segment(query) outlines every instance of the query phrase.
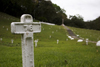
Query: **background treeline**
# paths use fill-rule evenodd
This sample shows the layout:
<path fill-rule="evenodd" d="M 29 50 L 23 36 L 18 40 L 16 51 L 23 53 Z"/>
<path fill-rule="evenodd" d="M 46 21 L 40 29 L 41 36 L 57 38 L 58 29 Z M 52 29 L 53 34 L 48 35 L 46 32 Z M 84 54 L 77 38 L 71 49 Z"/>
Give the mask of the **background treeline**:
<path fill-rule="evenodd" d="M 100 30 L 100 16 L 94 20 L 90 21 L 87 21 L 87 23 L 85 23 L 87 29 L 91 29 Z"/>
<path fill-rule="evenodd" d="M 96 19 L 92 21 L 85 22 L 83 18 L 79 15 L 71 16 L 68 18 L 67 19 L 67 15 L 65 13 L 66 11 L 58 6 L 59 5 L 54 4 L 50 1 L 40 0 L 5 0 L 7 1 L 3 0 L 0 0 L 0 11 L 11 15 L 19 18 L 22 14 L 30 14 L 34 17 L 33 18 L 38 20 L 41 21 L 52 23 L 59 25 L 63 24 L 62 23 L 62 20 L 65 20 L 63 21 L 65 25 L 70 26 L 82 28 L 93 29 L 100 30 L 100 24 L 99 20 L 100 22 L 100 17 L 99 17 Z"/>
<path fill-rule="evenodd" d="M 74 16 L 70 16 L 68 20 L 67 18 L 65 21 L 65 25 L 71 26 L 74 27 L 82 28 L 89 29 L 100 30 L 100 17 L 99 17 L 94 20 L 88 21 L 84 21 L 84 20 L 80 15 L 76 15 Z"/>
<path fill-rule="evenodd" d="M 5 0 L 7 1 L 4 0 L 0 0 L 0 11 L 11 15 L 17 17 L 19 17 L 23 14 L 30 14 L 34 17 L 33 18 L 38 20 L 41 21 L 53 23 L 61 25 L 62 19 L 63 18 L 64 18 L 66 19 L 67 15 L 66 17 L 65 10 L 60 8 L 60 7 L 55 4 L 54 4 L 50 1 L 38 0 L 40 1 L 36 0 L 38 1 L 30 0 L 18 0 L 20 1 L 16 0 Z"/>

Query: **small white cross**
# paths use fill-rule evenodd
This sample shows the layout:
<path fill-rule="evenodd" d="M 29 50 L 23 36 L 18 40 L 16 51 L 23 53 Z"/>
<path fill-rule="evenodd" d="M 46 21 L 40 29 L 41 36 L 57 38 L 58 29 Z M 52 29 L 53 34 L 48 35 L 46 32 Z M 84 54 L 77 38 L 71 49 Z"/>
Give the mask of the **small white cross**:
<path fill-rule="evenodd" d="M 86 45 L 88 45 L 88 38 L 86 38 Z"/>
<path fill-rule="evenodd" d="M 2 38 L 0 38 L 1 42 L 2 40 Z"/>
<path fill-rule="evenodd" d="M 4 26 L 3 27 L 4 29 Z"/>
<path fill-rule="evenodd" d="M 65 40 L 68 41 L 68 39 Z"/>
<path fill-rule="evenodd" d="M 51 32 L 54 33 L 54 31 Z"/>
<path fill-rule="evenodd" d="M 37 44 L 38 40 L 33 41 L 35 42 L 35 47 L 37 47 Z"/>
<path fill-rule="evenodd" d="M 51 38 L 51 34 L 49 37 Z"/>
<path fill-rule="evenodd" d="M 15 40 L 11 39 L 11 43 L 13 44 L 13 41 Z"/>
<path fill-rule="evenodd" d="M 57 38 L 57 43 L 58 45 L 59 41 Z"/>
<path fill-rule="evenodd" d="M 8 27 L 7 30 L 8 32 Z"/>

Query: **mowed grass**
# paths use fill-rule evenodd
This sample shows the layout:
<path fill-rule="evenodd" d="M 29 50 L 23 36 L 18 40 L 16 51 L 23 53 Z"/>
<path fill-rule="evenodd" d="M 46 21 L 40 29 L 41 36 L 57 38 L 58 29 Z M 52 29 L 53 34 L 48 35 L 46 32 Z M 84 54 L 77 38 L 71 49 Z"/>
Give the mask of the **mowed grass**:
<path fill-rule="evenodd" d="M 57 45 L 56 43 L 40 44 L 39 45 L 36 49 L 35 47 L 35 62 L 38 62 L 34 64 L 38 67 L 42 67 L 40 66 L 45 67 L 45 66 L 48 67 L 93 67 L 91 66 L 95 67 L 99 67 L 100 65 L 99 61 L 100 59 L 99 57 L 100 53 L 100 52 L 96 52 L 97 49 L 99 50 L 100 48 L 97 48 L 93 45 L 95 44 L 88 43 L 90 44 L 87 46 L 83 43 L 76 43 L 76 41 L 72 41 L 64 42 L 63 41 L 61 42 Z"/>
<path fill-rule="evenodd" d="M 73 29 L 73 31 L 76 35 L 80 35 L 78 36 L 85 39 L 87 38 L 92 41 L 96 41 L 100 40 L 100 31 L 87 29 L 82 29 L 73 27 L 69 27 L 72 31 Z"/>
<path fill-rule="evenodd" d="M 85 42 L 77 43 L 77 40 L 72 40 L 68 39 L 67 35 L 67 31 L 61 26 L 55 25 L 56 26 L 52 26 L 43 24 L 40 26 L 42 26 L 41 30 L 43 30 L 39 33 L 35 33 L 34 36 L 34 40 L 38 39 L 39 40 L 38 45 L 37 47 L 34 47 L 34 59 L 35 67 L 100 67 L 100 47 L 96 47 L 94 43 L 89 43 L 89 45 L 85 45 Z M 22 58 L 21 41 L 21 35 L 17 35 L 11 34 L 10 27 L 10 23 L 14 20 L 12 19 L 8 20 L 2 17 L 2 20 L 0 17 L 0 38 L 4 39 L 1 41 L 0 42 L 0 67 L 22 67 Z M 4 16 L 8 18 L 10 17 L 13 18 L 15 17 L 10 16 L 6 14 L 1 13 L 0 15 L 2 14 Z M 19 19 L 17 18 L 15 18 L 15 22 L 19 22 Z M 12 39 L 14 39 L 14 43 L 12 45 L 11 40 Z M 57 39 L 59 39 L 59 44 L 57 44 Z M 8 28 L 8 31 L 5 29 Z M 67 42 L 66 39 L 67 39 L 69 40 Z M 89 29 L 88 32 L 90 31 Z M 97 35 L 99 36 L 98 33 Z M 3 27 L 4 25 L 4 29 Z M 88 35 L 90 35 L 89 33 Z M 50 37 L 51 35 L 51 39 Z"/>

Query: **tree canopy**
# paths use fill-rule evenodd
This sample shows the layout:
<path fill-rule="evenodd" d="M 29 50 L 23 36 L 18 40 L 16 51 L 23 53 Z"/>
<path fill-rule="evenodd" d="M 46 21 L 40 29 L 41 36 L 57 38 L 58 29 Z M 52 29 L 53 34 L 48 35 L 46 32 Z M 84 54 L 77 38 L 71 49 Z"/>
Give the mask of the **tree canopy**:
<path fill-rule="evenodd" d="M 5 0 L 7 1 L 3 0 L 0 0 L 0 11 L 11 15 L 16 17 L 20 17 L 22 14 L 31 14 L 35 20 L 36 18 L 37 20 L 46 22 L 53 23 L 60 25 L 62 24 L 62 19 L 64 20 L 64 24 L 70 26 L 78 27 L 80 28 L 84 28 L 93 29 L 100 30 L 100 22 L 99 24 L 100 20 L 100 17 L 92 21 L 88 21 L 87 23 L 84 22 L 83 17 L 78 14 L 73 16 L 71 16 L 68 18 L 67 19 L 66 11 L 56 4 L 54 4 L 50 1 L 40 0 Z"/>
<path fill-rule="evenodd" d="M 65 10 L 60 8 L 60 7 L 55 4 L 54 5 L 51 1 L 39 0 L 33 1 L 35 0 L 18 0 L 20 1 L 16 0 L 11 0 L 3 1 L 5 0 L 0 0 L 0 9 L 1 7 L 0 11 L 7 13 L 16 17 L 20 17 L 22 14 L 26 14 L 27 13 L 32 15 L 34 19 L 36 19 L 42 21 L 48 22 L 52 23 L 61 24 L 61 20 L 62 18 L 66 19 L 67 15 L 66 17 Z"/>

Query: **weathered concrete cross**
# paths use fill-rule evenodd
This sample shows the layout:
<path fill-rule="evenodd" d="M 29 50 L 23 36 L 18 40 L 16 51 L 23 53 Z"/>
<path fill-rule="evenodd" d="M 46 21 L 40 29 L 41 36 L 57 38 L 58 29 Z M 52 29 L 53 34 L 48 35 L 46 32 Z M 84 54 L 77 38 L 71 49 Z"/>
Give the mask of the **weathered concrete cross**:
<path fill-rule="evenodd" d="M 34 67 L 34 54 L 33 50 L 34 52 L 33 39 L 33 33 L 36 33 L 41 32 L 41 24 L 38 22 L 33 22 L 33 20 L 32 16 L 28 14 L 25 14 L 21 16 L 21 22 L 12 22 L 11 25 L 11 32 L 14 34 L 22 34 L 22 39 L 21 37 L 22 43 L 22 55 L 23 67 Z"/>

